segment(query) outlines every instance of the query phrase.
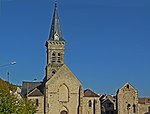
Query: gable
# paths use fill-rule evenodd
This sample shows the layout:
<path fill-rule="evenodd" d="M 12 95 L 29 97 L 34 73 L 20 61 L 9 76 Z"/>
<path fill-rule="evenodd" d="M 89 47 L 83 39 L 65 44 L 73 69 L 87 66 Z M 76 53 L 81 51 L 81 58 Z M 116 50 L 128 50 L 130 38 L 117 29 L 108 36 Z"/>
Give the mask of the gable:
<path fill-rule="evenodd" d="M 118 94 L 123 92 L 124 93 L 129 91 L 132 92 L 130 91 L 137 93 L 138 92 L 128 81 L 124 86 L 119 89 L 117 93 Z"/>
<path fill-rule="evenodd" d="M 35 88 L 35 89 L 31 91 L 28 95 L 28 97 L 33 96 L 43 96 L 42 92 L 37 88 Z"/>
<path fill-rule="evenodd" d="M 65 63 L 53 76 L 51 79 L 46 82 L 47 83 L 52 82 L 52 80 L 55 80 L 57 78 L 62 78 L 63 80 L 64 76 L 67 80 L 68 79 L 72 78 L 73 80 L 74 81 L 79 84 L 81 84 L 81 83 L 77 78 L 67 66 Z"/>
<path fill-rule="evenodd" d="M 95 93 L 89 89 L 88 89 L 84 91 L 84 97 L 101 97 Z"/>
<path fill-rule="evenodd" d="M 27 82 L 23 81 L 21 89 L 21 95 L 24 96 L 25 96 L 29 93 L 36 88 L 41 86 L 42 84 L 42 82 Z"/>
<path fill-rule="evenodd" d="M 54 77 L 51 77 L 46 83 L 47 88 L 48 86 L 49 91 L 53 92 L 57 92 L 58 91 L 60 86 L 64 84 L 69 88 L 69 90 L 73 92 L 74 91 L 76 93 L 80 86 L 82 86 L 81 82 L 77 79 L 77 78 L 65 64 L 52 76 Z M 76 89 L 76 92 L 75 91 Z"/>
<path fill-rule="evenodd" d="M 116 102 L 116 96 L 111 95 L 107 95 L 101 99 L 102 104 L 103 103 L 108 101 L 114 103 Z"/>

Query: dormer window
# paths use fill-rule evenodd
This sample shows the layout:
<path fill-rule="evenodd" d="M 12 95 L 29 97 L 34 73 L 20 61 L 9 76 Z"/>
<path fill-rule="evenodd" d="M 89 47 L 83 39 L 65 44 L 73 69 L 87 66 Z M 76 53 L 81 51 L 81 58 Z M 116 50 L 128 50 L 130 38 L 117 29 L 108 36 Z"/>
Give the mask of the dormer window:
<path fill-rule="evenodd" d="M 58 53 L 58 61 L 60 64 L 61 60 L 61 55 L 62 54 Z"/>
<path fill-rule="evenodd" d="M 55 62 L 56 61 L 56 57 L 54 52 L 52 55 L 52 62 Z"/>

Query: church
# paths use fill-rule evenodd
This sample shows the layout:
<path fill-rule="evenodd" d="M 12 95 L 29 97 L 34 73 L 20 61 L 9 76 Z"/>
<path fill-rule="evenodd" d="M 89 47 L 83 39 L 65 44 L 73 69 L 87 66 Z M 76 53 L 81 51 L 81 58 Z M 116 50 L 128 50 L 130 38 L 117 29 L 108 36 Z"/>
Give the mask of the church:
<path fill-rule="evenodd" d="M 36 106 L 37 106 L 37 110 L 36 114 L 147 114 L 149 113 L 148 109 L 150 106 L 150 102 L 149 102 L 145 105 L 143 104 L 139 105 L 139 101 L 138 94 L 137 90 L 130 84 L 129 83 L 125 84 L 122 88 L 118 90 L 117 95 L 112 97 L 112 96 L 108 97 L 108 96 L 98 94 L 94 92 L 89 89 L 85 90 L 83 89 L 82 84 L 68 67 L 65 63 L 64 60 L 65 48 L 66 42 L 62 35 L 62 32 L 59 18 L 58 14 L 58 10 L 57 3 L 55 3 L 54 11 L 49 37 L 46 42 L 47 56 L 46 72 L 46 76 L 44 77 L 43 81 L 39 82 L 28 82 L 24 81 L 22 82 L 21 95 L 26 98 L 34 101 Z M 138 107 L 142 105 L 143 106 L 141 109 Z M 138 112 L 141 111 L 140 113 Z"/>
<path fill-rule="evenodd" d="M 99 100 L 100 96 L 90 90 L 89 89 L 84 91 L 81 83 L 64 62 L 65 46 L 66 42 L 63 38 L 59 19 L 58 12 L 57 4 L 55 3 L 54 13 L 49 37 L 47 41 L 46 40 L 47 56 L 46 75 L 42 82 L 24 82 L 23 81 L 21 94 L 29 99 L 35 100 L 35 102 L 38 108 L 37 109 L 37 114 L 86 114 L 83 112 L 88 112 L 88 114 L 99 114 L 100 112 L 100 102 Z"/>

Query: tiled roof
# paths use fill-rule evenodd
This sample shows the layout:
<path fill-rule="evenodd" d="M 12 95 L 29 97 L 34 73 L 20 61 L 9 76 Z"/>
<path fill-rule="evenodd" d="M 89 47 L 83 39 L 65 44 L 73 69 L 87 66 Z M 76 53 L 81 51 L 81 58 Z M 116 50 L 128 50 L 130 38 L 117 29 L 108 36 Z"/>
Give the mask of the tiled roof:
<path fill-rule="evenodd" d="M 89 89 L 86 89 L 84 92 L 84 97 L 101 97 Z"/>

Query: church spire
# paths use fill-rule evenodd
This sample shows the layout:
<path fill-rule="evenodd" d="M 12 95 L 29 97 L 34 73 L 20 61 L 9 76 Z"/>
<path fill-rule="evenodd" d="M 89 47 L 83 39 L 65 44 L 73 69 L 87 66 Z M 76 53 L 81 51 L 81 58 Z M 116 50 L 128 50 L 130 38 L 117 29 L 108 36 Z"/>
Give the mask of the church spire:
<path fill-rule="evenodd" d="M 64 41 L 64 39 L 62 37 L 62 33 L 60 23 L 58 14 L 57 1 L 55 0 L 55 4 L 53 18 L 50 32 L 49 40 L 52 41 Z"/>

